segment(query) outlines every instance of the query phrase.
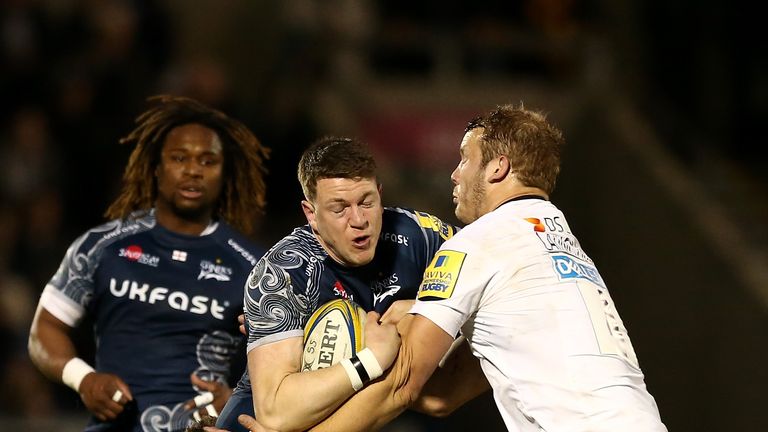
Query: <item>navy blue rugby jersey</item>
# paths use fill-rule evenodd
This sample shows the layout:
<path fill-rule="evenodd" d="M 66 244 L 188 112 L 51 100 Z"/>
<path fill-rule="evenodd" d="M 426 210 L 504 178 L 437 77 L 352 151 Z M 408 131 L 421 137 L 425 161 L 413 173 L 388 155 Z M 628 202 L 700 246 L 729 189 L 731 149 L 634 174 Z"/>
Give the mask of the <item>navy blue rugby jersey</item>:
<path fill-rule="evenodd" d="M 248 332 L 248 351 L 259 345 L 303 335 L 303 329 L 310 315 L 321 305 L 335 298 L 349 298 L 368 311 L 375 310 L 381 314 L 396 300 L 415 299 L 425 269 L 440 246 L 456 232 L 457 228 L 429 214 L 408 209 L 388 207 L 384 209 L 381 233 L 373 260 L 368 265 L 357 267 L 346 267 L 334 261 L 320 245 L 308 225 L 297 228 L 268 251 L 250 274 L 245 290 L 246 321 Z M 250 385 L 245 376 L 238 385 L 238 393 Z"/>
<path fill-rule="evenodd" d="M 75 326 L 85 314 L 93 318 L 97 345 L 95 367 L 98 371 L 116 374 L 128 384 L 136 402 L 133 419 L 119 419 L 123 430 L 146 431 L 181 431 L 188 425 L 191 411 L 185 412 L 182 404 L 198 394 L 189 381 L 193 371 L 204 379 L 227 382 L 231 360 L 243 338 L 238 329 L 237 317 L 243 310 L 243 290 L 248 274 L 264 251 L 222 221 L 212 225 L 199 237 L 173 233 L 159 225 L 152 212 L 135 220 L 115 220 L 90 230 L 72 244 L 57 272 L 46 287 L 40 303 L 55 316 L 70 326 Z M 93 430 L 107 430 L 92 418 Z"/>

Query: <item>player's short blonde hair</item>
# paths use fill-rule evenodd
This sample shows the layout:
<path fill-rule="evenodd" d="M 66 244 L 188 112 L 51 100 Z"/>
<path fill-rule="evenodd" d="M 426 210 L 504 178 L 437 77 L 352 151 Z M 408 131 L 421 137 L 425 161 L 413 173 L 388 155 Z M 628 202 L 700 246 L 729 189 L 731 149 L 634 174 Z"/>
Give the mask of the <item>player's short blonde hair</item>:
<path fill-rule="evenodd" d="M 503 155 L 509 159 L 511 168 L 517 179 L 527 186 L 540 188 L 550 195 L 554 189 L 560 169 L 562 147 L 565 142 L 561 131 L 547 121 L 545 115 L 539 112 L 509 105 L 499 106 L 486 115 L 474 119 L 467 124 L 466 132 L 479 128 L 483 129 L 480 142 L 483 166 L 495 157 Z"/>

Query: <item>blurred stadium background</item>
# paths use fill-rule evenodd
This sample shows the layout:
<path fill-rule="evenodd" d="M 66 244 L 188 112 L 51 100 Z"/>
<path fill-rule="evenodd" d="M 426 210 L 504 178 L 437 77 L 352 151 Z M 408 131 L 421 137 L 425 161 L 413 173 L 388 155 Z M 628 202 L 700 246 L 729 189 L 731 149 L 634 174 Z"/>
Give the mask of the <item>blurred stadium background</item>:
<path fill-rule="evenodd" d="M 26 354 L 27 333 L 37 298 L 74 237 L 96 224 L 116 192 L 129 149 L 117 145 L 151 94 L 172 93 L 195 97 L 246 122 L 272 151 L 268 214 L 261 220 L 261 240 L 270 244 L 302 221 L 295 170 L 300 150 L 322 134 L 355 135 L 371 142 L 381 159 L 385 202 L 427 210 L 453 222 L 449 180 L 466 120 L 501 103 L 516 103 L 543 110 L 564 130 L 568 142 L 561 179 L 553 199 L 564 210 L 587 252 L 596 260 L 630 332 L 652 394 L 670 431 L 764 431 L 768 383 L 768 173 L 762 151 L 768 107 L 768 50 L 759 40 L 765 24 L 752 1 L 684 1 L 534 0 L 451 2 L 384 0 L 194 0 L 3 0 L 0 9 L 0 329 L 4 346 L 0 360 L 0 429 L 11 431 L 78 431 L 86 419 L 80 399 L 65 387 L 48 383 L 31 365 Z M 483 397 L 444 421 L 404 415 L 389 431 L 504 430 L 490 397 Z"/>

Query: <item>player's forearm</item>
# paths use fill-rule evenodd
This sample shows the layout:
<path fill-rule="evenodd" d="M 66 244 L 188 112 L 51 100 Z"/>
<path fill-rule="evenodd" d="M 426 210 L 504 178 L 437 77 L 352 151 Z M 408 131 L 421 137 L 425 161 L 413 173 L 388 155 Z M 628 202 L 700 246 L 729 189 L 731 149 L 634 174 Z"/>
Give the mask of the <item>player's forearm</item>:
<path fill-rule="evenodd" d="M 465 403 L 491 388 L 480 366 L 479 360 L 471 352 L 468 343 L 461 338 L 455 349 L 450 350 L 445 359 L 445 363 L 435 371 L 421 390 L 418 399 L 413 402 L 412 409 L 430 415 L 440 417 L 446 416 Z"/>
<path fill-rule="evenodd" d="M 354 393 L 349 377 L 341 365 L 337 364 L 331 367 L 314 371 L 291 373 L 283 377 L 277 385 L 275 391 L 264 390 L 273 386 L 262 386 L 252 381 L 252 385 L 254 393 L 254 408 L 260 423 L 268 428 L 281 431 L 305 430 L 323 419 L 329 415 Z"/>
<path fill-rule="evenodd" d="M 448 416 L 459 407 L 490 389 L 490 386 L 484 376 L 469 375 L 459 375 L 449 378 L 435 373 L 416 400 L 411 404 L 411 409 L 431 416 L 440 417 Z"/>
<path fill-rule="evenodd" d="M 64 324 L 57 320 L 47 311 L 39 305 L 31 326 L 28 342 L 28 347 L 30 358 L 37 367 L 45 376 L 54 381 L 61 382 L 63 369 L 69 360 L 76 356 L 76 350 L 68 332 L 68 328 Z"/>
<path fill-rule="evenodd" d="M 413 371 L 414 363 L 414 351 L 405 345 L 401 345 L 400 351 L 391 369 L 385 374 L 383 378 L 367 386 L 342 405 L 334 414 L 310 430 L 314 432 L 357 432 L 378 430 L 408 408 L 417 398 L 430 373 L 419 370 Z M 404 326 L 399 324 L 399 329 L 406 331 L 409 324 L 407 321 Z M 417 368 L 422 369 L 419 364 Z"/>
<path fill-rule="evenodd" d="M 395 392 L 399 387 L 398 382 L 402 380 L 403 376 L 395 367 L 391 369 L 382 379 L 372 383 L 356 394 L 345 403 L 329 417 L 319 424 L 310 429 L 313 432 L 352 432 L 373 431 L 379 429 L 396 417 L 406 409 L 410 401 L 404 392 Z"/>

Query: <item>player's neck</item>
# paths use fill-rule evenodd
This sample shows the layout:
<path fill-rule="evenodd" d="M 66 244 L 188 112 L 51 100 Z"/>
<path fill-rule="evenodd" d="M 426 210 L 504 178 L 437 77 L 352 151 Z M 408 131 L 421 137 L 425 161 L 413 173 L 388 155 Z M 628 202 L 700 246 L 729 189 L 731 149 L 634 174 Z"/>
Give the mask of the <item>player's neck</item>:
<path fill-rule="evenodd" d="M 158 207 L 156 210 L 156 219 L 158 224 L 170 231 L 180 234 L 195 236 L 199 235 L 211 224 L 212 218 L 210 213 L 203 213 L 199 215 L 191 216 L 181 216 L 168 209 L 162 209 Z"/>
<path fill-rule="evenodd" d="M 545 191 L 539 188 L 517 185 L 514 187 L 493 189 L 489 190 L 486 201 L 487 205 L 484 214 L 492 211 L 509 201 L 522 198 L 528 196 L 539 197 L 548 201 L 549 197 Z"/>

